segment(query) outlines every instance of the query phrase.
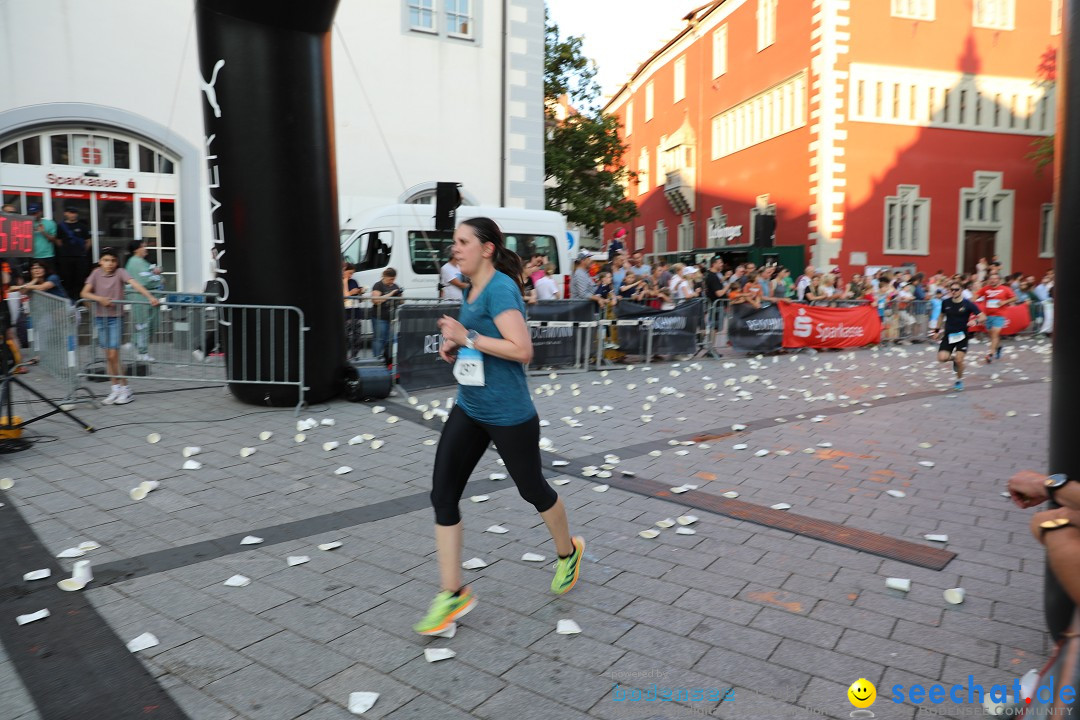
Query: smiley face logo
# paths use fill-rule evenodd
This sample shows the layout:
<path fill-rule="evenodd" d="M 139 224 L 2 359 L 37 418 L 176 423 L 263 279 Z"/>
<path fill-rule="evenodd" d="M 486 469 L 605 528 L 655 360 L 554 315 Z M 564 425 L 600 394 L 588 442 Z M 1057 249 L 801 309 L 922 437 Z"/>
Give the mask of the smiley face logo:
<path fill-rule="evenodd" d="M 876 701 L 876 689 L 874 685 L 864 678 L 860 678 L 851 685 L 848 689 L 848 696 L 849 700 L 854 707 L 862 709 L 870 707 Z"/>

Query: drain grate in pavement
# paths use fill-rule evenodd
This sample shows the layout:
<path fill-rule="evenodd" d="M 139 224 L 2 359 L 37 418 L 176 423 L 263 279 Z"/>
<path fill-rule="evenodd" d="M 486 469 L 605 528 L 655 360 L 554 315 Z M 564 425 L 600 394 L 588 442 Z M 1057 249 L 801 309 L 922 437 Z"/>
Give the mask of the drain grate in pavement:
<path fill-rule="evenodd" d="M 835 523 L 733 499 L 729 499 L 708 493 L 696 491 L 673 495 L 667 487 L 656 481 L 634 477 L 606 480 L 612 487 L 626 491 L 671 501 L 723 516 L 789 532 L 871 554 L 934 570 L 941 570 L 957 555 L 951 552 Z"/>

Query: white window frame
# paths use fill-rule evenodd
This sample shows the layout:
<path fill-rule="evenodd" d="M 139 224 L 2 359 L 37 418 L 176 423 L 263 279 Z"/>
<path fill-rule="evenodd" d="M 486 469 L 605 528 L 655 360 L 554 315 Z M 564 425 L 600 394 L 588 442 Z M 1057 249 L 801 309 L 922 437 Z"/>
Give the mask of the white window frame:
<path fill-rule="evenodd" d="M 646 194 L 651 187 L 649 183 L 650 169 L 650 158 L 648 148 L 642 148 L 639 155 L 637 175 L 638 187 L 638 197 Z"/>
<path fill-rule="evenodd" d="M 757 51 L 761 51 L 774 44 L 776 39 L 776 13 L 778 0 L 758 0 L 757 15 Z"/>
<path fill-rule="evenodd" d="M 654 108 L 655 92 L 654 81 L 649 81 L 645 87 L 645 121 L 648 122 L 652 120 L 654 116 Z"/>
<path fill-rule="evenodd" d="M 474 35 L 475 21 L 472 0 L 444 0 L 446 10 L 447 36 L 462 39 L 473 39 Z M 465 7 L 465 12 L 451 12 L 451 3 L 464 3 Z M 460 27 L 461 19 L 463 18 L 468 32 L 462 33 L 454 28 Z"/>
<path fill-rule="evenodd" d="M 663 146 L 666 142 L 668 136 L 662 136 L 661 141 L 656 147 L 655 153 L 657 168 L 654 185 L 657 187 L 663 187 L 666 182 L 666 174 L 669 169 L 667 166 L 667 159 L 663 151 Z"/>
<path fill-rule="evenodd" d="M 667 253 L 667 230 L 666 225 L 663 219 L 658 219 L 653 236 L 653 255 Z"/>
<path fill-rule="evenodd" d="M 1051 20 L 1050 31 L 1051 35 L 1060 35 L 1062 31 L 1063 17 L 1063 10 L 1064 0 L 1050 0 L 1051 8 Z"/>
<path fill-rule="evenodd" d="M 1015 0 L 974 0 L 972 21 L 973 27 L 1000 30 L 1014 30 L 1016 13 Z"/>
<path fill-rule="evenodd" d="M 1045 203 L 1041 205 L 1040 222 L 1040 239 L 1039 258 L 1054 258 L 1054 236 L 1055 212 L 1053 203 Z"/>
<path fill-rule="evenodd" d="M 677 249 L 680 252 L 686 252 L 694 250 L 695 223 L 691 214 L 682 215 L 682 221 L 678 224 Z"/>
<path fill-rule="evenodd" d="M 645 247 L 646 239 L 646 230 L 645 226 L 639 226 L 635 228 L 634 241 L 634 246 L 627 249 L 630 254 L 638 249 L 642 249 Z"/>
<path fill-rule="evenodd" d="M 891 0 L 891 16 L 898 18 L 925 21 L 933 21 L 935 18 L 935 0 Z"/>
<path fill-rule="evenodd" d="M 712 78 L 716 79 L 726 74 L 727 68 L 728 38 L 727 24 L 725 23 L 714 30 L 712 37 Z"/>
<path fill-rule="evenodd" d="M 898 185 L 896 195 L 886 197 L 884 203 L 883 232 L 883 253 L 893 255 L 929 255 L 929 226 L 931 206 L 931 199 L 919 196 L 920 185 Z M 895 247 L 889 248 L 890 227 L 894 232 L 897 239 Z"/>
<path fill-rule="evenodd" d="M 434 34 L 438 33 L 437 21 L 438 13 L 437 0 L 407 0 L 407 8 L 409 28 L 413 31 L 430 33 Z M 412 11 L 417 11 L 422 18 L 425 14 L 430 17 L 431 23 L 430 27 L 413 23 L 412 16 Z"/>
<path fill-rule="evenodd" d="M 804 70 L 784 81 L 712 117 L 710 159 L 716 160 L 800 128 L 806 126 L 806 110 L 805 105 L 807 74 Z"/>
<path fill-rule="evenodd" d="M 673 65 L 673 103 L 677 103 L 685 99 L 686 95 L 686 56 L 684 55 L 676 59 Z"/>
<path fill-rule="evenodd" d="M 632 101 L 628 101 L 625 117 L 625 136 L 628 137 L 633 134 L 633 124 L 634 102 Z"/>

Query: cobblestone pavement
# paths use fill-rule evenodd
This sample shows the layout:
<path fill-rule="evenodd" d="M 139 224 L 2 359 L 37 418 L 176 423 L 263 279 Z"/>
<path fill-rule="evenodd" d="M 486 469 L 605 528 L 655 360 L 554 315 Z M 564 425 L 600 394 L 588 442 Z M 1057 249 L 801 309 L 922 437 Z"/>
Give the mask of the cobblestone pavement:
<path fill-rule="evenodd" d="M 131 405 L 76 411 L 101 429 L 90 436 L 60 417 L 31 426 L 40 441 L 27 451 L 0 457 L 0 474 L 16 481 L 0 498 L 5 560 L 0 599 L 0 717 L 14 719 L 164 717 L 322 720 L 355 717 L 345 709 L 352 691 L 381 694 L 364 717 L 387 718 L 774 718 L 849 717 L 846 687 L 860 677 L 878 685 L 877 718 L 913 718 L 963 708 L 892 703 L 893 685 L 1008 682 L 1043 662 L 1049 648 L 1041 613 L 1042 558 L 1022 512 L 999 494 L 1014 471 L 1046 467 L 1050 346 L 1022 341 L 1009 346 L 1005 361 L 972 369 L 965 392 L 952 394 L 950 373 L 926 346 L 766 358 L 724 358 L 531 379 L 550 450 L 544 458 L 571 461 L 548 469 L 569 509 L 571 524 L 589 542 L 580 584 L 563 598 L 549 595 L 550 562 L 523 562 L 526 551 L 555 557 L 543 523 L 506 480 L 488 479 L 502 468 L 489 450 L 465 494 L 489 494 L 488 502 L 462 502 L 466 526 L 464 558 L 481 557 L 488 566 L 467 573 L 480 601 L 452 639 L 423 639 L 409 630 L 438 587 L 428 489 L 444 390 L 367 404 L 331 403 L 301 414 L 323 422 L 297 444 L 293 412 L 243 406 L 218 387 L 154 394 L 145 380 Z M 931 570 L 697 509 L 693 498 L 733 491 L 757 506 L 789 503 L 793 513 L 957 553 L 942 570 Z M 80 594 L 56 589 L 75 561 L 54 556 L 86 540 L 102 546 L 87 553 L 96 577 Z M 726 701 L 664 703 L 618 698 L 650 685 L 731 693 Z M 690 482 L 698 490 L 652 498 L 620 488 L 623 469 L 673 488 Z M 666 528 L 653 540 L 637 533 L 690 511 L 700 517 L 688 535 Z M 611 479 L 581 475 L 582 465 L 601 465 L 607 452 L 620 457 Z M 123 645 L 146 631 L 161 644 L 131 655 Z M 428 664 L 422 651 L 432 646 L 454 649 L 454 659 Z M 18 627 L 14 615 L 49 607 L 50 618 Z M 181 470 L 186 446 L 200 446 L 200 470 Z M 162 483 L 139 503 L 127 495 L 143 479 Z M 54 569 L 49 580 L 25 583 L 20 575 L 44 566 Z M 963 605 L 947 605 L 941 593 L 956 586 L 967 590 Z M 579 635 L 557 635 L 556 622 L 567 617 L 581 626 Z M 910 593 L 885 588 L 889 576 L 912 579 Z M 235 573 L 252 579 L 245 588 L 222 585 Z M 29 380 L 47 390 L 51 383 L 36 369 Z M 945 545 L 922 539 L 929 532 L 949 535 Z M 347 441 L 366 432 L 383 445 Z M 240 545 L 248 534 L 264 538 L 259 545 Z M 310 556 L 306 564 L 288 566 L 292 555 Z M 510 530 L 503 535 L 483 531 L 496 523 Z"/>

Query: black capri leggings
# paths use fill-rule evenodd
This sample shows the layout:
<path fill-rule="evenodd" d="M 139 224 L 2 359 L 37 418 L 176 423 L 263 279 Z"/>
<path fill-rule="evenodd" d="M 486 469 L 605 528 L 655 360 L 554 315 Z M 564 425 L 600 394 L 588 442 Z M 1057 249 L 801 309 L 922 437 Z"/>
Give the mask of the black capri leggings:
<path fill-rule="evenodd" d="M 519 491 L 520 495 L 541 513 L 553 508 L 559 496 L 549 485 L 542 473 L 539 446 L 539 418 L 535 415 L 524 423 L 511 426 L 497 426 L 477 422 L 455 404 L 443 428 L 435 459 L 431 500 L 438 525 L 453 526 L 462 521 L 458 506 L 470 476 L 490 443 L 494 443 Z"/>

